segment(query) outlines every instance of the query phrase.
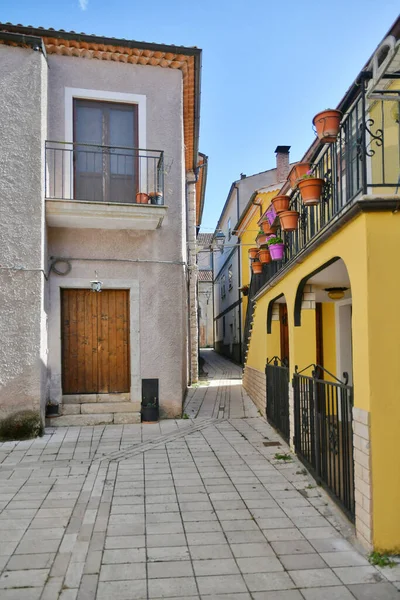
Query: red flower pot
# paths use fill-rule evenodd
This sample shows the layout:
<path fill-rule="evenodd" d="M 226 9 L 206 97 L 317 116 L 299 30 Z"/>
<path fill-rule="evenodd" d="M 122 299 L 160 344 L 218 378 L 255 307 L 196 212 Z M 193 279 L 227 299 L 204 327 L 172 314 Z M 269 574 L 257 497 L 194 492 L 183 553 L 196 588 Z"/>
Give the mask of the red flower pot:
<path fill-rule="evenodd" d="M 290 200 L 289 196 L 285 195 L 279 195 L 272 199 L 272 203 L 274 207 L 277 214 L 279 215 L 280 212 L 285 211 L 289 209 L 289 204 Z"/>
<path fill-rule="evenodd" d="M 342 115 L 341 111 L 334 109 L 329 109 L 319 113 L 314 117 L 313 122 L 316 129 L 318 138 L 325 143 L 332 143 L 336 141 L 340 126 Z"/>
<path fill-rule="evenodd" d="M 271 257 L 270 252 L 268 248 L 261 248 L 258 253 L 258 257 L 259 261 L 263 264 L 268 264 L 270 261 L 271 263 Z"/>
<path fill-rule="evenodd" d="M 275 235 L 277 230 L 277 228 L 273 226 L 271 226 L 267 220 L 265 220 L 260 223 L 261 228 L 266 235 Z"/>
<path fill-rule="evenodd" d="M 290 210 L 286 211 L 280 213 L 279 216 L 282 229 L 287 232 L 296 230 L 298 225 L 299 212 Z"/>
<path fill-rule="evenodd" d="M 261 262 L 257 260 L 255 260 L 252 264 L 252 270 L 254 274 L 261 274 L 263 269 L 263 266 Z"/>
<path fill-rule="evenodd" d="M 271 235 L 276 235 L 274 234 L 259 234 L 256 239 L 256 244 L 257 242 L 258 249 L 262 246 L 267 245 L 268 237 L 271 237 Z"/>
<path fill-rule="evenodd" d="M 270 256 L 271 254 L 271 259 L 275 261 L 282 260 L 284 256 L 284 251 L 285 247 L 283 242 L 278 244 L 272 245 L 269 246 Z"/>
<path fill-rule="evenodd" d="M 136 203 L 141 203 L 148 204 L 149 200 L 149 198 L 148 194 L 144 193 L 137 193 L 136 196 Z"/>
<path fill-rule="evenodd" d="M 303 163 L 297 163 L 291 170 L 288 177 L 290 184 L 291 189 L 295 189 L 299 180 L 311 170 L 311 163 L 305 162 Z"/>
<path fill-rule="evenodd" d="M 248 254 L 250 259 L 256 259 L 258 254 L 258 249 L 257 247 L 253 247 L 248 250 Z"/>
<path fill-rule="evenodd" d="M 300 191 L 304 205 L 311 206 L 319 204 L 324 184 L 324 180 L 320 178 L 316 178 L 311 178 L 302 179 L 298 183 L 298 187 Z"/>

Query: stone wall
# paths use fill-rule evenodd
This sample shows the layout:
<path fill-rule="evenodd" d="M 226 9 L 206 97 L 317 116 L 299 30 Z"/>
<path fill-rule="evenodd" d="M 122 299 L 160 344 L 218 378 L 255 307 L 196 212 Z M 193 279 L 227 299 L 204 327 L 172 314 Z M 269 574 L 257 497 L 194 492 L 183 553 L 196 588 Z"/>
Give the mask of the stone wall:
<path fill-rule="evenodd" d="M 372 536 L 373 527 L 372 516 L 371 463 L 370 430 L 370 412 L 353 407 L 353 437 L 354 459 L 355 498 L 356 524 L 357 537 L 366 548 L 371 550 L 373 541 Z"/>
<path fill-rule="evenodd" d="M 243 380 L 243 386 L 254 403 L 264 417 L 266 414 L 266 377 L 264 373 L 246 365 L 244 369 Z"/>

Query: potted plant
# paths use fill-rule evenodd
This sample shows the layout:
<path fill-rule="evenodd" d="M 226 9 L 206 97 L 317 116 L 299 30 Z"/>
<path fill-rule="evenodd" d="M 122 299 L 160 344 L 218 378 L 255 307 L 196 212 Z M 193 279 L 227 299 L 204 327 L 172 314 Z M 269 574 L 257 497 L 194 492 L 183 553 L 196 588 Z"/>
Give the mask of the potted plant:
<path fill-rule="evenodd" d="M 254 274 L 261 274 L 263 269 L 263 267 L 262 263 L 258 260 L 254 260 L 252 263 L 252 270 Z"/>
<path fill-rule="evenodd" d="M 150 203 L 153 205 L 163 205 L 163 196 L 162 192 L 158 191 L 156 192 L 150 192 L 149 195 Z"/>
<path fill-rule="evenodd" d="M 315 176 L 311 171 L 308 171 L 306 175 L 303 176 L 301 180 L 298 181 L 298 186 L 303 202 L 304 206 L 313 206 L 319 204 L 324 184 L 324 180 Z"/>
<path fill-rule="evenodd" d="M 239 289 L 243 295 L 244 296 L 248 296 L 249 292 L 249 285 L 245 285 L 240 288 Z"/>
<path fill-rule="evenodd" d="M 148 204 L 149 200 L 149 195 L 145 193 L 137 193 L 136 196 L 136 203 L 139 203 Z"/>
<path fill-rule="evenodd" d="M 145 401 L 147 402 L 142 403 L 141 412 L 141 422 L 157 422 L 159 419 L 159 408 L 158 403 L 156 398 Z"/>
<path fill-rule="evenodd" d="M 275 261 L 282 260 L 284 256 L 284 252 L 285 248 L 283 241 L 280 237 L 269 238 L 268 244 L 271 257 L 271 259 Z"/>
<path fill-rule="evenodd" d="M 257 258 L 258 252 L 258 247 L 253 247 L 248 250 L 248 254 L 250 259 L 254 259 Z"/>
<path fill-rule="evenodd" d="M 257 251 L 261 246 L 267 245 L 268 241 L 268 237 L 271 237 L 271 234 L 266 234 L 261 230 L 260 230 L 256 238 L 256 242 L 258 247 Z"/>
<path fill-rule="evenodd" d="M 51 417 L 58 416 L 59 412 L 59 404 L 55 403 L 53 403 L 49 401 L 46 405 L 46 417 Z"/>
<path fill-rule="evenodd" d="M 268 248 L 268 246 L 260 248 L 260 249 L 258 253 L 258 257 L 259 261 L 263 264 L 268 264 L 270 261 L 271 263 L 271 257 L 270 252 Z"/>
<path fill-rule="evenodd" d="M 260 224 L 260 226 L 264 234 L 269 235 L 275 235 L 277 230 L 278 229 L 274 226 L 271 226 L 268 220 L 263 220 Z"/>
<path fill-rule="evenodd" d="M 298 180 L 302 178 L 307 172 L 311 170 L 311 163 L 307 162 L 298 163 L 294 165 L 289 174 L 288 178 L 290 183 L 290 187 L 295 190 Z"/>
<path fill-rule="evenodd" d="M 280 221 L 282 230 L 287 232 L 296 230 L 298 225 L 299 212 L 292 210 L 287 210 L 289 211 L 284 211 L 279 214 Z"/>
<path fill-rule="evenodd" d="M 288 210 L 289 207 L 290 197 L 286 195 L 279 195 L 272 199 L 272 203 L 274 207 L 277 214 L 279 215 L 279 213 L 283 211 Z"/>
<path fill-rule="evenodd" d="M 326 109 L 316 115 L 313 120 L 313 124 L 315 127 L 318 138 L 324 143 L 332 143 L 336 141 L 340 126 L 342 115 L 341 111 L 334 109 Z"/>

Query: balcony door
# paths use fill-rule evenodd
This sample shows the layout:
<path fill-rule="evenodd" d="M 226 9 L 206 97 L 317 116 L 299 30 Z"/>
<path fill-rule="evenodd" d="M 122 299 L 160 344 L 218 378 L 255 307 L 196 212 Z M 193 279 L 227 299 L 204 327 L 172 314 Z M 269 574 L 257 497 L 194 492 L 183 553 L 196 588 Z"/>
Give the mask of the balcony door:
<path fill-rule="evenodd" d="M 101 202 L 131 203 L 135 201 L 137 189 L 138 155 L 133 149 L 137 147 L 137 105 L 74 99 L 74 150 L 73 154 L 74 168 L 74 199 Z"/>

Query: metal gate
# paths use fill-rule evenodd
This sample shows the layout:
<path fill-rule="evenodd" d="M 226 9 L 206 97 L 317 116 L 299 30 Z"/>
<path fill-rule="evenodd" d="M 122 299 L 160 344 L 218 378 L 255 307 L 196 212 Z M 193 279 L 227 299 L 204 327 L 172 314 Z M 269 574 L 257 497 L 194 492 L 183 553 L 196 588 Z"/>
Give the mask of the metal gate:
<path fill-rule="evenodd" d="M 326 487 L 352 520 L 355 515 L 354 486 L 353 439 L 352 423 L 353 387 L 348 384 L 348 375 L 343 373 L 344 381 L 338 379 L 322 367 L 313 364 L 300 371 L 296 369 L 293 377 L 295 428 L 295 449 L 300 458 L 311 471 L 317 480 Z M 302 373 L 312 368 L 311 376 L 307 376 Z"/>
<path fill-rule="evenodd" d="M 289 369 L 285 362 L 276 356 L 267 361 L 265 373 L 266 373 L 266 410 L 267 420 L 279 431 L 286 441 L 289 441 Z"/>

